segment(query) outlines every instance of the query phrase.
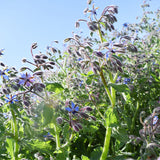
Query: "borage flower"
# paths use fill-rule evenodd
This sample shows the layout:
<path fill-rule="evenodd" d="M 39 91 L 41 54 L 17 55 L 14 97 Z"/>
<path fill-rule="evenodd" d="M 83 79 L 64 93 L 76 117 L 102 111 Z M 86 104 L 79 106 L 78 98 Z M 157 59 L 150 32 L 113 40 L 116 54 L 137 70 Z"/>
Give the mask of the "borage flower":
<path fill-rule="evenodd" d="M 28 87 L 35 81 L 33 76 L 29 75 L 31 74 L 25 73 L 27 74 L 22 74 L 20 78 L 19 84 L 22 85 L 26 85 Z"/>
<path fill-rule="evenodd" d="M 71 106 L 70 106 L 66 108 L 65 109 L 69 112 L 73 114 L 77 113 L 79 111 L 79 107 L 77 106 L 72 102 L 71 101 Z"/>
<path fill-rule="evenodd" d="M 3 70 L 0 70 L 0 76 L 7 80 L 9 80 L 9 78 L 7 74 L 9 70 L 10 69 L 4 69 L 6 70 L 1 71 Z"/>
<path fill-rule="evenodd" d="M 19 101 L 15 98 L 18 96 L 14 95 L 15 96 L 10 95 L 6 95 L 6 97 L 5 101 L 10 104 L 14 104 L 12 103 Z"/>

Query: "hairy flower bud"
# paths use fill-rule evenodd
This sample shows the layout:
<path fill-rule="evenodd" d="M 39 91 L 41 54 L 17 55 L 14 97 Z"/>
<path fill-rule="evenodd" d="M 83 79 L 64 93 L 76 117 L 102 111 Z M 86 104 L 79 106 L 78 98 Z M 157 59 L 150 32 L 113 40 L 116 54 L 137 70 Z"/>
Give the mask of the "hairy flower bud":
<path fill-rule="evenodd" d="M 58 124 L 62 124 L 63 122 L 63 118 L 62 117 L 58 117 L 56 120 Z"/>
<path fill-rule="evenodd" d="M 94 116 L 90 116 L 91 119 L 95 121 L 96 121 L 96 118 Z"/>
<path fill-rule="evenodd" d="M 42 57 L 39 55 L 35 55 L 34 58 L 39 59 Z"/>
<path fill-rule="evenodd" d="M 36 71 L 36 73 L 35 71 L 33 75 L 39 75 L 39 76 L 43 75 L 43 72 L 41 71 Z"/>
<path fill-rule="evenodd" d="M 96 51 L 94 52 L 96 55 L 97 56 L 101 58 L 104 56 L 102 52 L 99 52 Z"/>
<path fill-rule="evenodd" d="M 55 65 L 55 62 L 51 61 L 47 63 L 50 63 L 48 64 Z"/>
<path fill-rule="evenodd" d="M 79 114 L 81 117 L 86 119 L 89 118 L 89 115 L 83 112 L 79 112 Z"/>
<path fill-rule="evenodd" d="M 9 94 L 7 89 L 5 88 L 3 88 L 2 91 L 2 93 L 7 94 Z"/>
<path fill-rule="evenodd" d="M 41 58 L 43 59 L 47 59 L 49 58 L 45 55 L 42 55 Z"/>
<path fill-rule="evenodd" d="M 37 47 L 37 43 L 33 43 L 32 45 L 32 49 L 36 49 Z"/>
<path fill-rule="evenodd" d="M 27 61 L 26 57 L 25 59 L 24 57 L 22 60 L 23 63 L 26 63 Z"/>
<path fill-rule="evenodd" d="M 0 65 L 4 67 L 5 67 L 4 63 L 0 62 Z"/>
<path fill-rule="evenodd" d="M 30 104 L 30 102 L 26 100 L 25 101 L 24 99 L 23 104 L 28 107 Z"/>

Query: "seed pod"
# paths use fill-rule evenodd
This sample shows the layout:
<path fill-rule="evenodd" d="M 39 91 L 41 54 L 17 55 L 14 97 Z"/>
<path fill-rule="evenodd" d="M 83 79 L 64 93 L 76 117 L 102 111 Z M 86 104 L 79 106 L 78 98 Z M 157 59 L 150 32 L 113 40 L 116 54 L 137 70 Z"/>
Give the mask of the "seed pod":
<path fill-rule="evenodd" d="M 63 122 L 63 118 L 62 117 L 58 117 L 56 120 L 58 124 L 62 124 Z"/>

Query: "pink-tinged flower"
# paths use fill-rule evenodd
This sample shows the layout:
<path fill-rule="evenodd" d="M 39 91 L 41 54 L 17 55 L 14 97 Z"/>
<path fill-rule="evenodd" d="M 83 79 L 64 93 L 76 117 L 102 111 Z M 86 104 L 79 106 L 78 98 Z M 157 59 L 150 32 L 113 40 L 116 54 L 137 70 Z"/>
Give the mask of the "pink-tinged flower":
<path fill-rule="evenodd" d="M 15 98 L 18 96 L 14 95 L 15 96 L 10 95 L 6 95 L 6 97 L 5 101 L 10 104 L 14 104 L 12 103 L 19 101 Z"/>
<path fill-rule="evenodd" d="M 19 84 L 22 85 L 26 85 L 28 87 L 35 81 L 33 76 L 29 75 L 31 74 L 25 73 L 27 74 L 22 74 L 20 78 Z"/>

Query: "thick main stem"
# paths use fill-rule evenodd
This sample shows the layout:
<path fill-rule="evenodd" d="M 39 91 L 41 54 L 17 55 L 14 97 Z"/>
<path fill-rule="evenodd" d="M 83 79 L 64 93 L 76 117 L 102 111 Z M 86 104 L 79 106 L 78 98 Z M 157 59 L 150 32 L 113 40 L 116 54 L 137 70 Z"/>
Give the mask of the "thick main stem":
<path fill-rule="evenodd" d="M 13 132 L 14 136 L 14 157 L 11 158 L 14 160 L 18 160 L 18 148 L 19 150 L 18 141 L 18 130 L 16 118 L 15 114 L 12 108 L 11 111 L 13 122 L 13 128 L 14 134 Z"/>
<path fill-rule="evenodd" d="M 100 156 L 100 160 L 106 160 L 107 155 L 109 150 L 110 141 L 112 129 L 109 127 L 106 128 L 106 133 L 105 138 L 104 145 L 101 157 Z"/>
<path fill-rule="evenodd" d="M 139 109 L 140 105 L 138 100 L 137 102 L 137 105 L 135 113 L 133 118 L 132 119 L 131 130 L 131 132 L 132 134 L 135 127 L 135 123 Z"/>

